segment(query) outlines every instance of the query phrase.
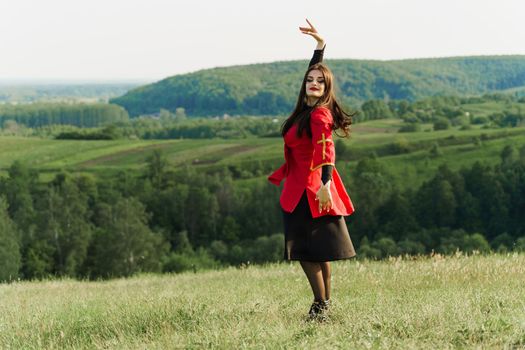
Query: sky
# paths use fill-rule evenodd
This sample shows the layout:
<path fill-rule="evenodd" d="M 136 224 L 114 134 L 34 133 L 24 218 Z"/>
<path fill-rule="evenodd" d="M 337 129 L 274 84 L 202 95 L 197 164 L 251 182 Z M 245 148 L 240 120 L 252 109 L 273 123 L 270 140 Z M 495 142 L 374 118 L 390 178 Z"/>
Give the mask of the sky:
<path fill-rule="evenodd" d="M 476 55 L 494 55 L 525 54 L 525 0 L 259 0 L 41 0 L 0 0 L 0 80 L 131 81 L 156 81 L 166 77 L 214 67 L 290 60 L 309 59 L 315 46 L 314 39 L 299 32 L 298 27 L 306 24 L 305 18 L 309 18 L 326 40 L 325 59 L 377 59 L 381 60 Z"/>

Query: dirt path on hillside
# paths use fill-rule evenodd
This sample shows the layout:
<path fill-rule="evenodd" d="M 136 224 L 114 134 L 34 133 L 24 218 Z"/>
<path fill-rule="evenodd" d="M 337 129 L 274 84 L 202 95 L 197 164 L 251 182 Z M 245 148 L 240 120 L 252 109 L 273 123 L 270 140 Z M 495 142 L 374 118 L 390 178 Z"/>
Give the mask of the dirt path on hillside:
<path fill-rule="evenodd" d="M 133 154 L 142 153 L 149 150 L 162 149 L 168 148 L 172 144 L 155 144 L 147 146 L 134 148 L 118 152 L 88 160 L 78 164 L 79 167 L 90 167 L 113 161 L 128 155 Z"/>

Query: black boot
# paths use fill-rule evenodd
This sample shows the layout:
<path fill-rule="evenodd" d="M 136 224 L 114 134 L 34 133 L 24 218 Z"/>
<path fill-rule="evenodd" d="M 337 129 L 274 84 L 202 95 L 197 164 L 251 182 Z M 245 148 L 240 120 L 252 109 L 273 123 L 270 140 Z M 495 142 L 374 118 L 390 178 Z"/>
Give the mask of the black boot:
<path fill-rule="evenodd" d="M 308 315 L 309 320 L 316 320 L 322 322 L 327 320 L 327 313 L 329 305 L 329 300 L 321 301 L 323 300 L 319 301 L 314 301 L 311 306 Z"/>
<path fill-rule="evenodd" d="M 321 309 L 323 309 L 325 313 L 327 313 L 330 307 L 331 301 L 330 303 L 330 299 L 326 299 L 328 300 L 321 301 L 320 304 Z"/>

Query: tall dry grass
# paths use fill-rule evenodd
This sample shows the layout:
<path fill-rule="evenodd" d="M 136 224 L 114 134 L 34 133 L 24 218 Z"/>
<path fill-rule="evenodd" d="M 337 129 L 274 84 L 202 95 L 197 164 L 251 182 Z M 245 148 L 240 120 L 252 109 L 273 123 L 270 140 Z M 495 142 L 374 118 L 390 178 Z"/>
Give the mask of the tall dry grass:
<path fill-rule="evenodd" d="M 173 275 L 143 275 L 127 279 L 93 282 L 68 280 L 24 282 L 0 285 L 0 349 L 73 348 L 77 349 L 108 348 L 145 349 L 187 348 L 324 349 L 330 348 L 359 349 L 525 348 L 525 255 L 511 254 L 507 255 L 441 256 L 391 259 L 387 261 L 341 261 L 333 263 L 332 292 L 333 307 L 327 323 L 306 322 L 305 317 L 312 299 L 311 292 L 300 266 L 296 262 Z"/>

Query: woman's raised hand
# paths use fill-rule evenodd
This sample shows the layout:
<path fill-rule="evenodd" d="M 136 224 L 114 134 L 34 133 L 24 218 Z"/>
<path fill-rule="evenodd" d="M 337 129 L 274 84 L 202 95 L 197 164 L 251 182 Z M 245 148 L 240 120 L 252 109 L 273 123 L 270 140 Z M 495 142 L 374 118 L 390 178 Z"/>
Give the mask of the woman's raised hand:
<path fill-rule="evenodd" d="M 304 34 L 312 36 L 317 42 L 317 48 L 315 49 L 323 49 L 325 45 L 324 39 L 322 38 L 316 29 L 311 23 L 308 19 L 306 19 L 307 23 L 308 23 L 309 27 L 299 27 L 300 31 Z"/>

